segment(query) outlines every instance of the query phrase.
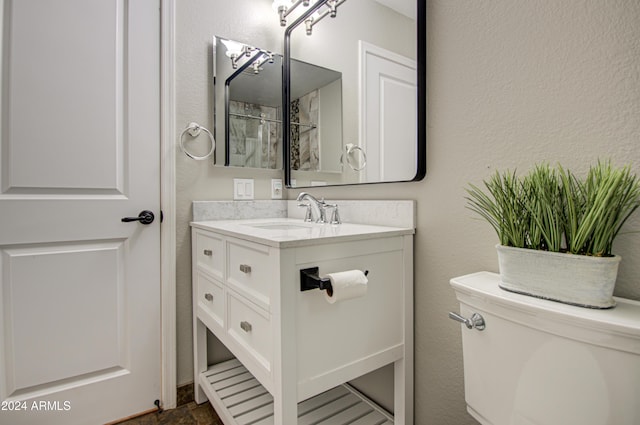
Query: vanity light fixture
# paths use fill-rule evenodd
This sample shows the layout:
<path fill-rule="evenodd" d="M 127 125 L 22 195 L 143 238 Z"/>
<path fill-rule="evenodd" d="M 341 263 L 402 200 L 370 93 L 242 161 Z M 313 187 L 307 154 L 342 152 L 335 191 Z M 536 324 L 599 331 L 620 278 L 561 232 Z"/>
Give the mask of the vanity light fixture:
<path fill-rule="evenodd" d="M 254 74 L 258 74 L 262 68 L 260 67 L 266 63 L 268 63 L 273 64 L 274 62 L 273 53 L 268 51 L 260 50 L 259 49 L 261 57 L 262 58 L 257 58 L 251 65 L 253 69 Z"/>
<path fill-rule="evenodd" d="M 312 14 L 309 18 L 305 20 L 305 27 L 307 35 L 312 35 L 312 27 L 318 23 L 327 16 L 330 16 L 331 18 L 335 18 L 337 14 L 337 8 L 347 0 L 329 0 L 325 3 L 326 9 L 321 13 L 317 12 Z"/>
<path fill-rule="evenodd" d="M 305 24 L 306 34 L 308 35 L 312 35 L 312 27 L 319 22 L 319 20 L 326 16 L 326 12 L 322 15 L 317 11 L 310 16 L 305 20 Z"/>
<path fill-rule="evenodd" d="M 322 13 L 318 12 L 313 13 L 312 15 L 305 20 L 306 31 L 307 35 L 312 35 L 312 27 L 323 19 L 324 17 L 329 16 L 333 18 L 336 16 L 338 7 L 347 0 L 327 0 L 323 6 L 327 7 Z M 290 0 L 274 0 L 272 4 L 272 9 L 279 14 L 280 24 L 283 28 L 287 23 L 287 16 L 297 8 L 301 3 L 304 8 L 309 8 L 310 0 L 298 0 L 294 2 Z"/>
<path fill-rule="evenodd" d="M 227 49 L 225 53 L 231 60 L 232 68 L 237 69 L 242 58 L 247 58 L 247 61 L 253 62 L 249 65 L 252 67 L 254 74 L 258 74 L 265 63 L 274 63 L 273 52 L 268 51 L 250 46 L 231 40 L 220 39 Z"/>
<path fill-rule="evenodd" d="M 280 26 L 286 26 L 286 17 L 301 4 L 305 7 L 308 7 L 310 2 L 309 0 L 296 0 L 294 3 L 290 0 L 274 0 L 272 4 L 272 9 L 279 14 L 280 22 Z"/>
<path fill-rule="evenodd" d="M 225 53 L 227 57 L 231 58 L 232 68 L 235 69 L 238 67 L 238 63 L 241 57 L 250 57 L 254 48 L 241 43 L 236 42 L 232 40 L 227 40 L 221 39 L 222 43 L 224 44 L 227 49 Z"/>

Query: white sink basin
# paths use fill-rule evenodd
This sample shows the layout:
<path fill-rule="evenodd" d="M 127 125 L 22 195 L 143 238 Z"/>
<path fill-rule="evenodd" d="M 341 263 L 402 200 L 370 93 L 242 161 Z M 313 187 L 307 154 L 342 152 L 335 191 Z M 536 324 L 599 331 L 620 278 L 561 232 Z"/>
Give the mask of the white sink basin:
<path fill-rule="evenodd" d="M 245 225 L 250 227 L 262 229 L 275 230 L 291 230 L 304 229 L 306 230 L 312 227 L 309 225 L 297 224 L 289 223 L 276 222 L 272 223 L 267 223 L 245 224 Z"/>

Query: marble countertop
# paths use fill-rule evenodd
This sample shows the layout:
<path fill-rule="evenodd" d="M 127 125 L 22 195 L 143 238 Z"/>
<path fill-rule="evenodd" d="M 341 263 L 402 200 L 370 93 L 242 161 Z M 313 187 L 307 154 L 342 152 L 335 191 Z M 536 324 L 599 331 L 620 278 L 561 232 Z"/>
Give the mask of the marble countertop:
<path fill-rule="evenodd" d="M 313 245 L 319 243 L 328 243 L 396 236 L 411 234 L 415 234 L 415 229 L 411 228 L 382 226 L 365 224 L 343 223 L 338 225 L 309 223 L 297 218 L 266 218 L 264 219 L 216 220 L 208 221 L 195 221 L 190 223 L 192 227 L 216 232 L 230 236 L 279 248 Z"/>

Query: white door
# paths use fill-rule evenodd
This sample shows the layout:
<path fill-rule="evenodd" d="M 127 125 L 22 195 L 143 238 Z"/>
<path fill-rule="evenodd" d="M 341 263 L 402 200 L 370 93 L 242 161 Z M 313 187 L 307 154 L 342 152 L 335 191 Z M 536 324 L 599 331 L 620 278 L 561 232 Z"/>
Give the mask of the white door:
<path fill-rule="evenodd" d="M 400 181 L 413 179 L 417 171 L 417 71 L 416 62 L 408 58 L 364 42 L 359 43 L 360 52 L 361 104 L 361 146 L 366 153 L 365 181 Z"/>
<path fill-rule="evenodd" d="M 160 398 L 160 366 L 159 135 L 159 75 L 160 17 L 159 0 L 0 0 L 2 35 L 0 161 L 0 424 L 99 424 L 153 408 L 155 400 Z M 123 216 L 137 216 L 143 210 L 151 210 L 156 217 L 152 224 L 120 221 Z"/>

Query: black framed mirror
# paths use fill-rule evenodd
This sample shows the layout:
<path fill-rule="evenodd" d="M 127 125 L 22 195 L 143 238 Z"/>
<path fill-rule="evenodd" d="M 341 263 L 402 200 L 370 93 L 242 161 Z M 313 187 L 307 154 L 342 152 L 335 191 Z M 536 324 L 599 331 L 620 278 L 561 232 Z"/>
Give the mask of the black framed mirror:
<path fill-rule="evenodd" d="M 289 187 L 378 183 L 422 180 L 426 172 L 426 3 L 422 0 L 317 0 L 285 29 L 284 44 L 282 95 L 283 147 L 285 184 Z M 340 124 L 343 133 L 326 138 L 322 127 L 319 131 L 322 143 L 310 141 L 308 147 L 304 147 L 305 142 L 298 137 L 295 122 L 300 122 L 298 105 L 307 93 L 300 95 L 300 77 L 293 58 L 341 73 L 341 92 L 342 118 L 335 126 L 325 125 L 333 130 Z M 297 163 L 302 149 L 310 150 L 309 156 L 321 159 L 316 169 L 303 169 Z M 327 98 L 321 94 L 314 100 L 320 116 L 335 115 L 334 108 L 325 104 Z M 333 169 L 323 166 L 326 161 L 334 161 L 339 165 Z M 321 15 L 333 7 L 336 17 L 325 17 Z"/>

